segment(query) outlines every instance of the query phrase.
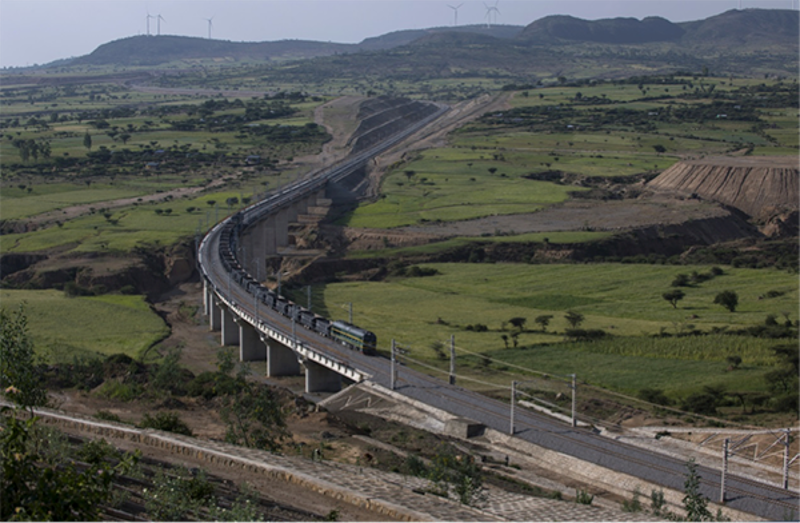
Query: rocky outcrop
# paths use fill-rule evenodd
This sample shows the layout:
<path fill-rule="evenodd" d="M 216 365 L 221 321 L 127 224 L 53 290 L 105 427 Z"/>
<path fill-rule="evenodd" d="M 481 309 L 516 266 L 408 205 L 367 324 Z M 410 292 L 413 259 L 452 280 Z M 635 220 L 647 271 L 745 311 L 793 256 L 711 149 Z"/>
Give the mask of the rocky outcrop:
<path fill-rule="evenodd" d="M 648 188 L 665 191 L 671 191 L 715 201 L 725 204 L 740 210 L 756 220 L 765 221 L 780 213 L 796 211 L 800 200 L 800 173 L 798 157 L 722 157 L 679 162 L 648 183 Z"/>

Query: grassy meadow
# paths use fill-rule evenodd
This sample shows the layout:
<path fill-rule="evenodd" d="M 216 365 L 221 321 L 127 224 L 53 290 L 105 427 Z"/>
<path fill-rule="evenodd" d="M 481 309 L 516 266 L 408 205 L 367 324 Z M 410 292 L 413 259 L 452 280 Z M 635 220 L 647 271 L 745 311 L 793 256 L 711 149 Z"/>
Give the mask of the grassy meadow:
<path fill-rule="evenodd" d="M 634 176 L 654 176 L 682 158 L 724 154 L 747 149 L 758 155 L 782 155 L 798 153 L 797 110 L 786 98 L 793 87 L 772 81 L 757 83 L 753 79 L 673 77 L 640 82 L 605 82 L 576 86 L 549 86 L 514 92 L 507 111 L 488 114 L 450 134 L 447 147 L 427 150 L 405 160 L 383 178 L 380 198 L 366 202 L 338 222 L 353 227 L 390 228 L 436 221 L 462 220 L 494 215 L 532 212 L 568 199 L 571 192 L 586 190 L 578 180 L 563 184 L 563 179 L 616 179 Z M 562 182 L 534 180 L 540 173 L 560 173 Z M 757 89 L 773 88 L 772 101 L 767 103 Z"/>
<path fill-rule="evenodd" d="M 446 362 L 439 361 L 431 344 L 438 342 L 448 344 L 451 335 L 455 335 L 457 348 L 474 373 L 487 379 L 478 358 L 469 353 L 487 354 L 498 361 L 495 370 L 511 363 L 542 373 L 565 374 L 576 372 L 591 383 L 630 393 L 655 384 L 672 394 L 686 393 L 719 383 L 733 389 L 759 390 L 764 386 L 761 376 L 775 362 L 769 347 L 785 342 L 721 333 L 763 323 L 768 314 L 784 321 L 784 313 L 796 322 L 798 295 L 796 275 L 773 270 L 723 268 L 723 274 L 692 287 L 683 288 L 687 296 L 673 308 L 662 296 L 678 273 L 708 273 L 711 267 L 613 264 L 568 265 L 468 264 L 423 264 L 440 272 L 435 276 L 391 279 L 383 282 L 341 282 L 314 288 L 314 309 L 337 319 L 347 319 L 347 304 L 353 302 L 355 324 L 376 332 L 381 350 L 388 350 L 391 338 L 410 350 L 410 357 L 446 368 Z M 570 309 L 585 316 L 581 329 L 603 329 L 608 337 L 592 342 L 566 341 L 564 332 L 569 326 L 563 315 Z M 739 295 L 739 305 L 734 313 L 712 302 L 721 290 L 734 290 Z M 517 339 L 518 347 L 513 349 L 511 334 L 517 331 L 508 321 L 516 316 L 527 320 Z M 736 372 L 726 373 L 728 356 L 741 356 L 743 365 Z M 535 318 L 545 315 L 553 316 L 544 333 Z M 706 333 L 700 336 L 677 336 L 693 329 Z M 472 326 L 485 324 L 487 331 L 478 333 Z M 509 349 L 501 336 L 508 335 Z"/>
<path fill-rule="evenodd" d="M 144 357 L 148 349 L 169 333 L 169 328 L 150 307 L 143 296 L 111 295 L 84 297 L 67 297 L 62 291 L 50 290 L 35 291 L 0 289 L 0 300 L 3 308 L 13 312 L 22 304 L 28 319 L 29 331 L 37 353 L 50 363 L 70 363 L 76 357 L 85 357 L 97 354 L 105 355 L 124 353 L 136 358 Z"/>

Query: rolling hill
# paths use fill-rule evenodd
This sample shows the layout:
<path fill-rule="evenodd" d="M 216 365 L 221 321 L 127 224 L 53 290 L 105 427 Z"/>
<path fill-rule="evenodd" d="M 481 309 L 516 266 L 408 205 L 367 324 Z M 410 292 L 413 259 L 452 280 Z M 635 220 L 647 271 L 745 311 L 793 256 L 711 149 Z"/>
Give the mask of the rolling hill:
<path fill-rule="evenodd" d="M 275 63 L 298 60 L 287 73 L 295 80 L 332 73 L 339 78 L 373 76 L 392 78 L 430 78 L 477 75 L 518 79 L 532 76 L 613 77 L 641 74 L 643 68 L 653 74 L 682 70 L 699 70 L 706 67 L 718 74 L 776 75 L 798 75 L 798 12 L 793 10 L 746 9 L 729 11 L 701 21 L 674 23 L 660 17 L 607 19 L 590 21 L 568 16 L 548 16 L 525 26 L 494 26 L 490 28 L 480 25 L 399 31 L 351 44 L 293 40 L 254 43 L 225 41 L 175 36 L 139 36 L 121 39 L 102 45 L 90 54 L 73 60 L 72 65 L 158 66 L 164 64 L 191 64 L 196 61 Z M 602 74 L 594 66 L 603 63 Z"/>

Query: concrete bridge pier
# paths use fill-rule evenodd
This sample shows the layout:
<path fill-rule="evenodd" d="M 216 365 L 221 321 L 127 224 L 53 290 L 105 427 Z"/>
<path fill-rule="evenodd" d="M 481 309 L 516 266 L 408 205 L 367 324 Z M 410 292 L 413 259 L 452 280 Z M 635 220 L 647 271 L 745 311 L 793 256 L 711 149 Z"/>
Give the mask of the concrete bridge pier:
<path fill-rule="evenodd" d="M 292 376 L 299 375 L 301 370 L 296 354 L 288 347 L 275 340 L 261 334 L 260 341 L 266 345 L 266 367 L 267 377 L 288 376 Z"/>
<path fill-rule="evenodd" d="M 341 390 L 342 384 L 342 376 L 336 372 L 325 367 L 315 362 L 306 359 L 303 363 L 306 369 L 305 378 L 305 389 L 307 393 L 320 392 L 337 392 Z"/>
<path fill-rule="evenodd" d="M 274 215 L 271 220 L 273 223 L 276 248 L 283 248 L 288 246 L 288 229 L 290 212 L 287 208 L 283 208 Z"/>
<path fill-rule="evenodd" d="M 205 279 L 203 281 L 203 299 L 204 315 L 208 316 L 210 312 L 210 303 L 213 296 L 210 290 L 209 282 Z"/>
<path fill-rule="evenodd" d="M 266 348 L 260 339 L 259 334 L 255 327 L 240 317 L 237 321 L 240 333 L 239 336 L 239 358 L 241 362 L 254 361 L 265 361 L 267 357 Z"/>
<path fill-rule="evenodd" d="M 221 330 L 222 322 L 222 309 L 220 305 L 216 302 L 216 298 L 211 292 L 208 301 L 209 331 L 217 331 Z"/>
<path fill-rule="evenodd" d="M 222 316 L 221 327 L 221 345 L 236 345 L 240 343 L 240 336 L 239 327 L 236 322 L 236 316 L 224 304 L 218 303 L 218 307 L 220 307 Z"/>

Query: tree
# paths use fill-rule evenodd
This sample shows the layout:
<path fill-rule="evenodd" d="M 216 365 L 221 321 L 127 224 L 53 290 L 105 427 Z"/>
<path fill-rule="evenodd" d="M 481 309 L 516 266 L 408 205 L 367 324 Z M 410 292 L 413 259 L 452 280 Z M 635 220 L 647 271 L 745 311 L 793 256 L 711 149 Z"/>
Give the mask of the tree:
<path fill-rule="evenodd" d="M 89 150 L 91 150 L 92 146 L 92 140 L 91 136 L 87 130 L 86 132 L 83 139 L 83 146 Z"/>
<path fill-rule="evenodd" d="M 672 304 L 673 308 L 677 308 L 677 302 L 685 297 L 685 293 L 679 289 L 676 289 L 671 291 L 663 293 L 661 297 Z"/>
<path fill-rule="evenodd" d="M 509 323 L 513 326 L 522 331 L 526 322 L 526 318 L 522 317 L 514 317 L 509 320 Z"/>
<path fill-rule="evenodd" d="M 692 521 L 710 521 L 714 519 L 708 508 L 708 500 L 700 491 L 700 481 L 701 477 L 698 473 L 694 458 L 687 461 L 687 472 L 684 487 L 684 494 L 683 502 L 687 520 Z"/>
<path fill-rule="evenodd" d="M 738 304 L 738 294 L 734 291 L 727 290 L 721 292 L 717 294 L 713 302 L 715 304 L 721 305 L 726 308 L 731 312 L 735 312 L 735 310 Z"/>
<path fill-rule="evenodd" d="M 410 182 L 413 177 L 415 176 L 416 172 L 413 170 L 408 170 L 404 171 L 404 173 L 406 176 L 408 181 Z"/>
<path fill-rule="evenodd" d="M 554 317 L 551 315 L 541 315 L 536 317 L 534 321 L 541 326 L 542 332 L 546 332 L 546 329 L 549 324 L 550 320 Z"/>
<path fill-rule="evenodd" d="M 115 477 L 127 473 L 138 458 L 132 455 L 119 460 L 120 456 L 108 456 L 108 451 L 97 452 L 98 444 L 94 444 L 92 451 L 87 452 L 89 444 L 84 445 L 82 460 L 88 463 L 80 468 L 59 453 L 53 452 L 47 455 L 45 450 L 52 445 L 51 434 L 39 434 L 36 429 L 37 416 L 18 419 L 16 409 L 4 407 L 2 413 L 4 430 L 0 431 L 0 458 L 2 462 L 0 517 L 4 521 L 45 521 L 89 521 L 102 519 L 102 507 L 108 505 L 112 494 L 112 487 Z M 116 464 L 107 463 L 106 458 L 111 458 Z"/>
<path fill-rule="evenodd" d="M 653 146 L 654 150 L 658 153 L 662 153 L 666 152 L 666 147 L 660 144 L 657 144 Z"/>
<path fill-rule="evenodd" d="M 566 313 L 564 317 L 569 324 L 573 328 L 578 328 L 585 318 L 582 314 L 571 310 Z"/>
<path fill-rule="evenodd" d="M 690 286 L 690 279 L 688 275 L 684 274 L 678 274 L 674 279 L 671 284 L 671 286 L 676 287 L 686 287 Z"/>
<path fill-rule="evenodd" d="M 0 386 L 7 397 L 16 403 L 24 407 L 43 406 L 47 404 L 47 398 L 39 370 L 39 362 L 34 352 L 34 347 L 28 331 L 26 314 L 22 305 L 13 313 L 8 313 L 5 308 L 0 308 Z"/>
<path fill-rule="evenodd" d="M 509 348 L 508 341 L 508 335 L 502 333 L 501 338 L 504 342 L 506 350 L 507 349 Z"/>

